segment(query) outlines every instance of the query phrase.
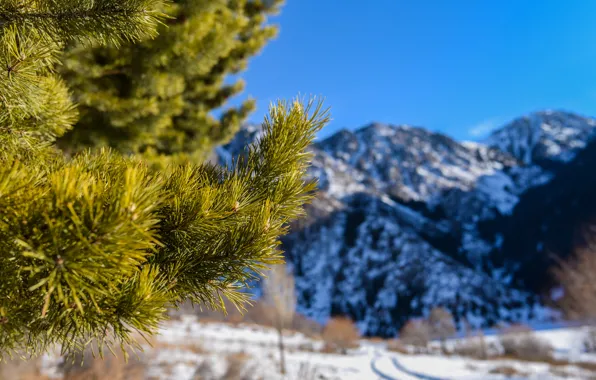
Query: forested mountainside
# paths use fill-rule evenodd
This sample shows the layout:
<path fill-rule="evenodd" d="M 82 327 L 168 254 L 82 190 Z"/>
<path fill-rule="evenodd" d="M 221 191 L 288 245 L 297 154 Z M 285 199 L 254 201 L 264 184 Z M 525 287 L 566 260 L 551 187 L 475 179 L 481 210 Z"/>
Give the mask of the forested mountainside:
<path fill-rule="evenodd" d="M 596 213 L 596 177 L 591 173 L 596 166 L 596 143 L 590 143 L 596 120 L 566 112 L 544 111 L 519 118 L 492 133 L 483 143 L 461 142 L 419 127 L 373 123 L 355 131 L 343 130 L 315 144 L 312 149 L 315 155 L 310 175 L 319 179 L 319 195 L 308 211 L 308 217 L 293 226 L 292 233 L 284 238 L 284 251 L 295 272 L 300 312 L 323 322 L 331 315 L 344 314 L 356 320 L 364 334 L 392 336 L 408 318 L 425 314 L 432 306 L 445 306 L 459 319 L 464 318 L 474 324 L 490 325 L 502 321 L 520 321 L 549 318 L 551 314 L 544 308 L 552 284 L 549 269 L 557 257 L 566 257 L 579 242 L 578 232 Z M 217 150 L 221 162 L 241 153 L 240 148 L 260 134 L 259 126 L 249 125 L 244 128 L 231 143 Z"/>

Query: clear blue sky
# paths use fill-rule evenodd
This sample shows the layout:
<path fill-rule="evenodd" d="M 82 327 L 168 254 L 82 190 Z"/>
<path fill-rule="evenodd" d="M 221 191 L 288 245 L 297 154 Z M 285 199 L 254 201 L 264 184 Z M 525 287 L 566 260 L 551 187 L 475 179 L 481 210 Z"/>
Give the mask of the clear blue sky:
<path fill-rule="evenodd" d="M 251 120 L 260 121 L 270 102 L 278 98 L 291 98 L 300 93 L 322 95 L 331 109 L 333 121 L 320 135 L 326 136 L 342 128 L 354 129 L 372 121 L 423 126 L 462 139 L 476 139 L 489 129 L 529 112 L 548 108 L 568 110 L 596 117 L 596 1 L 588 0 L 367 0 L 287 0 L 281 14 L 273 20 L 281 27 L 279 37 L 268 45 L 260 56 L 253 58 L 244 74 L 248 86 L 241 97 L 250 95 L 258 99 L 258 109 Z"/>

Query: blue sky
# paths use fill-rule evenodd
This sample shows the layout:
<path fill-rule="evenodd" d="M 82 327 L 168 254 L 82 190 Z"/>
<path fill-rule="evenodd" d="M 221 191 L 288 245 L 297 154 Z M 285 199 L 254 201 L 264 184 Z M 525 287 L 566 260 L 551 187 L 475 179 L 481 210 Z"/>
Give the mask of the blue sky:
<path fill-rule="evenodd" d="M 372 121 L 423 126 L 462 139 L 479 139 L 491 129 L 523 114 L 542 109 L 562 109 L 596 117 L 596 1 L 588 0 L 498 0 L 288 0 L 282 11 L 273 21 L 280 26 L 280 35 L 249 63 L 249 68 L 242 76 L 247 82 L 246 90 L 240 97 L 253 96 L 258 100 L 258 109 L 251 120 L 260 121 L 272 100 L 294 98 L 298 93 L 324 96 L 334 121 L 319 136 L 325 137 L 342 128 L 354 129 Z"/>

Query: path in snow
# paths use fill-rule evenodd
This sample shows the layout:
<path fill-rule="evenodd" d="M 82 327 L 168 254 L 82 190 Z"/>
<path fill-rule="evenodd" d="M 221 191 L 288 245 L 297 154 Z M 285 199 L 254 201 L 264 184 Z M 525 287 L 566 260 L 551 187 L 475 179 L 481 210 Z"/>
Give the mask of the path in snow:
<path fill-rule="evenodd" d="M 416 372 L 410 371 L 399 362 L 396 357 L 391 357 L 391 361 L 394 367 L 403 372 L 407 374 L 415 377 L 421 380 L 445 380 L 440 378 L 426 375 Z"/>
<path fill-rule="evenodd" d="M 378 356 L 373 358 L 372 358 L 370 363 L 371 369 L 380 379 L 385 380 L 398 380 L 397 378 L 391 377 L 385 374 L 378 369 L 376 363 L 379 358 Z"/>
<path fill-rule="evenodd" d="M 444 380 L 434 377 L 428 376 L 409 370 L 399 363 L 396 357 L 392 355 L 384 355 L 377 351 L 376 350 L 371 358 L 370 365 L 371 370 L 382 380 Z"/>

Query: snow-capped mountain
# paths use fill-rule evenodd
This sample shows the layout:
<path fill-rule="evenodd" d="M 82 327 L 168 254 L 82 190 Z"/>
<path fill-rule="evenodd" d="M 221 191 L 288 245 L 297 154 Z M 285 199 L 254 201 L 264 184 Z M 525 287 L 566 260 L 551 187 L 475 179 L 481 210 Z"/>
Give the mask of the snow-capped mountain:
<path fill-rule="evenodd" d="M 487 140 L 486 144 L 511 154 L 526 164 L 535 163 L 543 163 L 548 160 L 557 161 L 570 161 L 578 150 L 585 147 L 596 125 L 596 120 L 567 112 L 544 111 L 531 114 L 517 119 L 506 126 L 492 133 Z"/>
<path fill-rule="evenodd" d="M 596 124 L 596 120 L 562 112 L 546 111 L 520 118 L 494 132 L 485 143 L 459 142 L 439 133 L 434 133 L 419 127 L 371 124 L 353 132 L 345 130 L 313 145 L 314 158 L 310 175 L 319 179 L 319 196 L 308 209 L 308 217 L 294 225 L 291 234 L 284 238 L 284 248 L 295 273 L 300 312 L 323 322 L 331 315 L 346 314 L 355 319 L 365 334 L 392 336 L 407 319 L 427 313 L 432 306 L 447 306 L 458 319 L 465 318 L 471 323 L 488 325 L 501 321 L 543 319 L 552 315 L 542 305 L 539 292 L 547 285 L 548 264 L 539 268 L 543 273 L 537 276 L 528 269 L 528 258 L 540 255 L 540 243 L 546 244 L 545 236 L 536 234 L 527 239 L 520 239 L 524 230 L 544 230 L 539 220 L 532 220 L 523 210 L 539 210 L 536 197 L 526 195 L 541 190 L 548 199 L 551 194 L 565 194 L 564 201 L 573 201 L 573 195 L 552 184 L 576 166 L 578 158 L 590 149 L 589 141 Z M 258 127 L 250 126 L 226 146 L 218 150 L 219 159 L 226 161 L 260 133 Z M 566 186 L 575 185 L 567 177 Z"/>

